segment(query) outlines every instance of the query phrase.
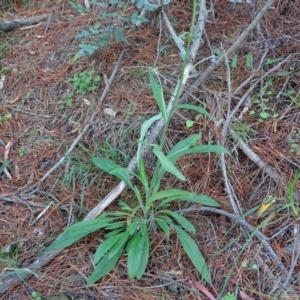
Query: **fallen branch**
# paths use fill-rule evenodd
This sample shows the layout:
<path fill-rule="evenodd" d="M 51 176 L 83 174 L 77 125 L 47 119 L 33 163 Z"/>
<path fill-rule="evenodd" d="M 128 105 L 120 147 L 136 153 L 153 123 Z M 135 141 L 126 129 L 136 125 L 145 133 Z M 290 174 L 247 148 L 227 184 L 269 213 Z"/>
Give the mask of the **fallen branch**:
<path fill-rule="evenodd" d="M 228 132 L 232 135 L 233 139 L 237 142 L 239 147 L 248 157 L 251 160 L 260 168 L 270 177 L 276 182 L 276 183 L 281 185 L 287 189 L 287 185 L 286 184 L 280 175 L 270 166 L 261 159 L 256 153 L 251 150 L 248 146 L 236 133 L 233 129 L 229 127 Z"/>
<path fill-rule="evenodd" d="M 43 15 L 28 18 L 24 19 L 16 19 L 9 21 L 0 22 L 0 32 L 8 32 L 22 27 L 25 26 L 34 24 L 48 18 L 48 14 L 41 14 Z"/>

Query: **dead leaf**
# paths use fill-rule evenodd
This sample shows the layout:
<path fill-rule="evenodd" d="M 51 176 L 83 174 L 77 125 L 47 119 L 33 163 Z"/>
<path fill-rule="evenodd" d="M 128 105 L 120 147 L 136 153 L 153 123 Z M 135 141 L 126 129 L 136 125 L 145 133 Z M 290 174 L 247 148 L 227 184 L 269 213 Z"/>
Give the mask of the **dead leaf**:
<path fill-rule="evenodd" d="M 113 109 L 109 108 L 105 108 L 103 111 L 105 115 L 108 115 L 114 117 L 116 116 L 116 113 Z"/>
<path fill-rule="evenodd" d="M 5 161 L 8 160 L 9 153 L 12 145 L 12 142 L 10 141 L 6 144 L 5 148 L 4 159 Z"/>
<path fill-rule="evenodd" d="M 205 286 L 195 281 L 192 281 L 193 284 L 196 289 L 197 289 L 204 294 L 211 300 L 216 300 L 216 299 L 208 290 Z"/>
<path fill-rule="evenodd" d="M 240 296 L 242 300 L 253 300 L 255 299 L 249 296 L 245 293 L 241 291 L 239 292 L 240 294 Z"/>
<path fill-rule="evenodd" d="M 0 90 L 3 89 L 4 84 L 5 76 L 2 76 L 0 80 Z"/>
<path fill-rule="evenodd" d="M 20 95 L 18 95 L 15 99 L 8 102 L 10 104 L 14 104 L 16 102 L 20 99 Z"/>

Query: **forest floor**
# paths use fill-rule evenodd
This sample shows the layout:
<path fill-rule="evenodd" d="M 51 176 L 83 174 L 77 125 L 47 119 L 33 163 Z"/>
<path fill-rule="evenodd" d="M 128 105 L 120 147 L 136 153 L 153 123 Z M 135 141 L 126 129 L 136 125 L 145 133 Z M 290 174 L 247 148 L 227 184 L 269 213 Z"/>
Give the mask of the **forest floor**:
<path fill-rule="evenodd" d="M 230 299 L 300 299 L 300 240 L 298 211 L 300 182 L 296 181 L 292 193 L 288 188 L 300 168 L 300 6 L 297 0 L 278 0 L 230 57 L 210 74 L 201 87 L 188 96 L 188 102 L 202 106 L 219 121 L 228 117 L 251 87 L 255 87 L 230 120 L 226 137 L 222 143 L 222 126 L 191 111 L 175 112 L 167 132 L 167 149 L 189 135 L 201 132 L 203 144 L 223 144 L 231 153 L 225 157 L 227 179 L 217 154 L 193 154 L 181 158 L 176 165 L 188 179 L 184 183 L 169 175 L 164 181 L 164 188 L 172 187 L 207 195 L 219 202 L 222 211 L 236 215 L 230 199 L 234 200 L 247 225 L 223 214 L 201 214 L 196 204 L 186 216 L 196 227 L 197 233 L 192 235 L 211 270 L 212 284 L 205 283 L 182 249 L 176 236 L 172 234 L 169 240 L 160 232 L 151 236 L 150 257 L 145 275 L 139 280 L 130 280 L 127 275 L 126 256 L 122 258 L 113 271 L 92 286 L 86 286 L 86 280 L 93 271 L 92 257 L 104 234 L 100 231 L 88 236 L 59 253 L 47 264 L 2 292 L 0 299 Z M 103 173 L 90 162 L 92 157 L 108 157 L 126 167 L 136 152 L 141 124 L 159 112 L 149 84 L 149 70 L 155 68 L 161 75 L 166 101 L 180 76 L 182 62 L 178 50 L 159 12 L 152 12 L 138 30 L 124 25 L 124 32 L 127 42 L 111 42 L 91 56 L 75 58 L 82 40 L 74 36 L 93 25 L 103 9 L 114 11 L 114 6 L 92 8 L 91 12 L 80 14 L 67 0 L 13 1 L 0 8 L 0 21 L 50 14 L 52 18 L 0 35 L 0 46 L 0 282 L 6 282 L 9 274 L 18 275 L 39 257 L 43 251 L 68 225 L 81 220 L 119 183 L 115 178 Z M 254 0 L 236 4 L 221 0 L 206 3 L 209 10 L 206 25 L 206 32 L 196 58 L 195 74 L 187 81 L 187 86 L 192 85 L 196 78 L 214 62 L 212 55 L 217 58 L 232 45 L 252 21 L 266 1 Z M 182 36 L 191 29 L 192 0 L 172 0 L 165 10 L 177 34 Z M 60 166 L 51 171 L 81 133 L 95 111 L 99 111 L 97 117 Z M 103 102 L 98 103 L 123 49 L 124 55 L 120 67 Z M 118 210 L 117 199 L 121 199 L 133 207 L 136 201 L 127 189 L 105 210 Z M 151 175 L 155 161 L 153 155 L 147 155 L 147 174 Z M 108 28 L 113 20 L 101 20 L 101 28 Z M 134 11 L 134 4 L 127 4 L 126 13 Z M 73 1 L 84 5 L 84 1 Z M 174 210 L 182 208 L 174 205 Z"/>

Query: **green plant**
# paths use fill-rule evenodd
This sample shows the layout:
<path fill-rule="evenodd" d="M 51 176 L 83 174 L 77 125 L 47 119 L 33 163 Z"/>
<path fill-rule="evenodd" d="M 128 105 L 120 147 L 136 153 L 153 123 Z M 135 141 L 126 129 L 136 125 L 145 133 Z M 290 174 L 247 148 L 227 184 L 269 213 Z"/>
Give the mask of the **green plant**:
<path fill-rule="evenodd" d="M 66 108 L 71 108 L 73 104 L 74 93 L 78 93 L 83 96 L 87 93 L 90 92 L 94 92 L 96 89 L 101 79 L 100 75 L 95 75 L 94 77 L 94 72 L 92 71 L 83 71 L 82 73 L 76 74 L 71 78 L 67 78 L 66 82 L 71 83 L 69 82 L 73 83 L 72 91 L 63 95 L 62 96 L 59 100 L 58 103 L 59 107 L 63 112 L 61 116 L 65 119 L 67 116 L 66 111 L 65 113 Z M 76 126 L 76 122 L 71 120 L 70 119 L 69 123 Z"/>
<path fill-rule="evenodd" d="M 124 13 L 112 12 L 104 12 L 99 16 L 100 22 L 89 27 L 88 30 L 84 30 L 74 37 L 82 39 L 86 41 L 79 44 L 80 51 L 77 53 L 77 57 L 81 57 L 85 55 L 91 55 L 99 49 L 101 49 L 110 44 L 121 41 L 127 42 L 124 32 L 124 23 L 129 22 L 135 25 L 139 23 L 148 22 L 148 20 L 136 10 L 130 15 L 125 15 L 129 5 L 136 4 L 136 8 L 140 10 L 144 8 L 149 11 L 153 11 L 155 7 L 147 1 L 143 0 L 133 0 L 129 1 L 113 0 L 109 0 L 109 4 L 116 6 L 119 10 L 121 7 Z M 70 5 L 81 14 L 89 11 L 90 10 L 85 8 L 80 4 L 76 4 L 69 0 Z M 89 2 L 96 6 L 107 8 L 107 3 L 101 1 L 93 0 Z M 101 27 L 101 23 L 110 24 L 105 27 Z M 163 0 L 163 4 L 167 2 L 167 0 Z M 107 20 L 111 20 L 111 22 L 107 22 Z"/>
<path fill-rule="evenodd" d="M 271 118 L 276 119 L 279 115 L 276 113 L 274 113 L 274 108 L 269 105 L 274 93 L 274 88 L 272 78 L 270 78 L 266 83 L 259 91 L 257 96 L 253 98 L 252 103 L 258 107 L 258 113 L 254 110 L 249 111 L 249 115 L 254 115 L 258 114 L 259 118 L 259 122 L 263 122 L 263 121 Z"/>
<path fill-rule="evenodd" d="M 60 100 L 58 102 L 59 108 L 63 111 L 61 116 L 64 120 L 67 116 L 67 115 L 65 111 L 67 107 L 68 108 L 72 107 L 73 101 L 73 93 L 66 93 L 68 94 L 64 94 Z"/>
<path fill-rule="evenodd" d="M 225 148 L 215 145 L 197 145 L 200 134 L 193 135 L 179 142 L 165 155 L 161 147 L 149 144 L 158 160 L 151 180 L 146 173 L 143 160 L 140 155 L 142 144 L 146 144 L 144 139 L 148 129 L 154 122 L 162 117 L 167 119 L 166 109 L 161 88 L 151 75 L 150 84 L 161 113 L 144 122 L 141 129 L 141 133 L 137 153 L 137 172 L 133 173 L 117 164 L 112 159 L 95 157 L 92 159 L 94 164 L 104 171 L 109 173 L 124 181 L 131 189 L 138 203 L 134 208 L 119 200 L 120 211 L 106 212 L 96 219 L 83 221 L 67 228 L 65 233 L 46 249 L 49 250 L 63 248 L 68 246 L 85 236 L 100 229 L 105 229 L 106 233 L 104 242 L 100 244 L 94 256 L 95 269 L 88 280 L 88 284 L 92 284 L 112 270 L 123 252 L 127 253 L 128 274 L 130 278 L 141 278 L 146 268 L 148 262 L 151 233 L 162 230 L 168 239 L 172 230 L 177 234 L 182 245 L 195 267 L 206 281 L 210 282 L 210 275 L 204 259 L 196 244 L 187 232 L 196 233 L 194 225 L 180 214 L 169 209 L 171 202 L 178 201 L 184 201 L 198 203 L 203 205 L 218 206 L 216 201 L 205 195 L 199 195 L 186 191 L 175 189 L 160 190 L 162 177 L 168 172 L 181 180 L 186 180 L 185 176 L 181 173 L 175 165 L 176 161 L 182 156 L 194 153 L 227 152 Z M 132 177 L 136 179 L 140 184 L 133 184 Z"/>
<path fill-rule="evenodd" d="M 232 293 L 228 292 L 223 299 L 224 300 L 236 300 L 237 299 L 234 293 Z"/>
<path fill-rule="evenodd" d="M 30 300 L 42 300 L 42 298 L 35 290 L 33 293 L 32 291 L 31 297 L 32 295 L 32 299 Z"/>
<path fill-rule="evenodd" d="M 0 122 L 8 121 L 10 118 L 11 120 L 12 114 L 9 113 L 5 114 L 1 114 L 0 112 Z"/>
<path fill-rule="evenodd" d="M 256 131 L 251 128 L 250 125 L 240 122 L 232 122 L 230 126 L 234 131 L 236 136 L 240 138 L 247 144 L 251 141 L 252 137 L 250 136 L 256 134 Z M 230 136 L 234 138 L 233 134 L 230 134 Z"/>
<path fill-rule="evenodd" d="M 23 146 L 19 148 L 18 149 L 18 153 L 20 157 L 23 157 L 25 155 L 26 151 L 24 146 Z"/>
<path fill-rule="evenodd" d="M 297 181 L 300 177 L 300 169 L 295 175 L 294 179 L 289 183 L 288 188 L 288 201 L 290 205 L 292 210 L 292 214 L 296 217 L 300 216 L 299 215 L 298 206 L 295 202 L 294 197 L 294 193 L 295 185 Z"/>
<path fill-rule="evenodd" d="M 300 107 L 299 95 L 300 93 L 300 87 L 298 91 L 296 95 L 296 92 L 292 89 L 291 89 L 286 92 L 282 92 L 281 95 L 287 97 L 291 100 L 292 100 L 293 103 L 299 107 Z"/>
<path fill-rule="evenodd" d="M 17 244 L 12 243 L 8 245 L 3 249 L 1 249 L 0 256 L 0 265 L 2 268 L 2 263 L 10 267 L 8 268 L 16 268 L 18 264 L 18 258 L 19 248 Z"/>
<path fill-rule="evenodd" d="M 188 233 L 195 233 L 196 229 L 192 223 L 178 212 L 171 210 L 170 204 L 179 201 L 183 201 L 218 207 L 218 202 L 205 195 L 199 195 L 188 191 L 177 189 L 162 189 L 161 184 L 162 179 L 167 172 L 182 181 L 186 181 L 186 177 L 175 165 L 181 156 L 197 153 L 229 153 L 225 148 L 217 145 L 198 145 L 201 134 L 196 134 L 179 141 L 166 155 L 162 150 L 166 139 L 168 126 L 173 110 L 177 109 L 191 109 L 215 120 L 210 114 L 201 107 L 186 104 L 176 105 L 179 96 L 179 92 L 174 96 L 175 100 L 170 113 L 167 109 L 163 93 L 162 85 L 150 74 L 150 84 L 153 95 L 161 112 L 142 123 L 137 152 L 137 171 L 133 172 L 125 168 L 108 158 L 93 157 L 92 162 L 103 171 L 115 176 L 123 181 L 130 189 L 137 204 L 133 208 L 120 199 L 119 203 L 120 211 L 105 212 L 97 218 L 83 221 L 66 228 L 64 233 L 49 246 L 46 251 L 65 248 L 82 238 L 101 229 L 105 230 L 104 240 L 97 249 L 93 259 L 95 268 L 88 280 L 88 284 L 92 284 L 107 274 L 112 270 L 124 252 L 127 256 L 127 262 L 128 274 L 130 278 L 141 278 L 146 269 L 149 257 L 151 238 L 152 234 L 161 230 L 169 240 L 171 233 L 177 234 L 179 241 L 196 269 L 207 282 L 211 282 L 209 271 L 204 258 L 195 242 Z M 162 132 L 160 146 L 148 144 L 146 136 L 149 128 L 160 119 L 164 120 L 165 125 Z M 149 147 L 157 158 L 155 169 L 151 177 L 147 174 L 142 156 L 142 146 Z M 196 1 L 193 1 L 193 11 L 192 24 L 195 23 L 196 9 Z M 190 48 L 192 34 L 189 34 L 186 54 Z M 183 75 L 178 89 L 179 91 L 183 82 Z M 185 55 L 184 64 L 186 64 L 187 54 Z M 191 26 L 191 33 L 195 29 Z"/>
<path fill-rule="evenodd" d="M 30 92 L 27 92 L 25 96 L 22 97 L 22 103 L 24 103 L 30 98 L 31 94 Z"/>
<path fill-rule="evenodd" d="M 11 52 L 12 50 L 12 45 L 14 44 L 14 40 L 13 37 L 8 37 L 6 38 L 1 38 L 2 40 L 0 46 L 0 59 L 5 59 L 7 53 Z M 0 3 L 1 5 L 1 1 Z"/>
<path fill-rule="evenodd" d="M 84 71 L 82 72 L 74 75 L 73 78 L 69 78 L 66 82 L 72 82 L 73 84 L 73 92 L 77 91 L 80 95 L 84 96 L 86 93 L 95 91 L 101 79 L 100 75 L 98 75 L 94 76 L 94 72 L 92 71 Z"/>
<path fill-rule="evenodd" d="M 252 63 L 253 57 L 252 59 L 253 55 L 252 57 L 252 52 L 249 52 L 246 57 L 246 59 L 245 63 L 247 68 L 252 68 Z"/>
<path fill-rule="evenodd" d="M 291 136 L 287 139 L 287 142 L 289 146 L 289 150 L 291 153 L 295 153 L 296 155 L 300 155 L 300 146 L 299 144 L 300 134 L 299 130 L 295 129 L 291 132 Z"/>

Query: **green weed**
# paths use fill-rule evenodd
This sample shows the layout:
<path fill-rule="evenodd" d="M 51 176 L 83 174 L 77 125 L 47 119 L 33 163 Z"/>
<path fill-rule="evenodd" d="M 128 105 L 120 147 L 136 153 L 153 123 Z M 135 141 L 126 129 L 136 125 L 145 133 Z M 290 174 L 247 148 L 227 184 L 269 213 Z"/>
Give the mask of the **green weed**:
<path fill-rule="evenodd" d="M 81 57 L 85 55 L 91 55 L 100 49 L 115 42 L 121 42 L 119 41 L 128 42 L 124 33 L 124 23 L 131 23 L 135 25 L 139 23 L 148 22 L 148 19 L 141 15 L 138 10 L 145 9 L 149 11 L 154 11 L 155 7 L 147 1 L 143 0 L 131 0 L 130 3 L 136 3 L 137 10 L 130 15 L 126 14 L 129 3 L 129 1 L 113 0 L 109 0 L 109 4 L 116 7 L 115 12 L 104 12 L 99 17 L 100 21 L 75 36 L 75 37 L 83 40 L 83 42 L 79 44 L 79 52 L 77 53 L 77 57 Z M 89 9 L 82 6 L 82 4 L 76 4 L 69 0 L 70 5 L 81 14 L 88 13 Z M 94 0 L 90 2 L 96 6 L 105 7 L 108 5 L 100 1 Z M 101 23 L 112 24 L 101 28 Z M 124 13 L 118 13 L 117 10 L 119 10 L 122 9 Z M 110 23 L 106 21 L 110 19 Z"/>
<path fill-rule="evenodd" d="M 83 96 L 87 94 L 89 92 L 93 92 L 96 90 L 101 79 L 100 75 L 95 75 L 94 77 L 94 72 L 92 71 L 85 71 L 74 75 L 73 78 L 68 79 L 67 82 L 72 82 L 73 84 L 73 92 L 76 92 Z"/>
<path fill-rule="evenodd" d="M 259 91 L 257 96 L 253 98 L 252 103 L 253 105 L 257 107 L 257 111 L 253 110 L 249 111 L 249 115 L 253 116 L 258 114 L 258 118 L 259 122 L 262 122 L 268 119 L 274 118 L 273 119 L 277 118 L 280 115 L 274 112 L 274 108 L 269 104 L 275 92 L 274 93 L 274 88 L 272 78 L 270 78 L 266 83 Z"/>
<path fill-rule="evenodd" d="M 230 126 L 235 131 L 235 135 L 240 138 L 247 144 L 251 141 L 252 137 L 252 135 L 256 135 L 256 131 L 251 128 L 250 125 L 240 122 L 232 122 Z M 229 135 L 234 138 L 236 138 L 231 134 Z"/>
<path fill-rule="evenodd" d="M 141 278 L 145 271 L 149 260 L 151 239 L 152 235 L 159 231 L 163 232 L 168 240 L 172 231 L 176 233 L 183 248 L 196 269 L 205 281 L 211 282 L 210 273 L 205 260 L 197 245 L 190 235 L 196 233 L 196 229 L 192 223 L 181 214 L 170 209 L 170 205 L 175 202 L 184 201 L 217 207 L 219 204 L 211 198 L 205 195 L 199 195 L 188 191 L 172 188 L 164 189 L 161 185 L 162 180 L 167 172 L 178 180 L 187 181 L 186 177 L 175 165 L 179 158 L 186 155 L 197 153 L 229 153 L 225 148 L 217 145 L 199 145 L 200 134 L 194 134 L 180 141 L 165 154 L 163 150 L 167 135 L 168 126 L 172 114 L 167 111 L 162 85 L 152 75 L 158 73 L 153 71 L 150 75 L 150 84 L 153 95 L 157 103 L 160 113 L 145 121 L 141 127 L 137 151 L 137 171 L 133 172 L 123 167 L 112 159 L 93 156 L 92 161 L 95 166 L 123 181 L 130 189 L 136 200 L 137 204 L 131 206 L 120 199 L 118 203 L 120 209 L 116 211 L 106 212 L 95 219 L 82 221 L 66 228 L 64 233 L 49 246 L 46 251 L 65 248 L 91 233 L 95 232 L 101 229 L 105 231 L 104 241 L 97 248 L 93 258 L 95 268 L 87 283 L 92 284 L 110 272 L 115 266 L 124 252 L 127 256 L 127 271 L 130 278 Z M 147 133 L 150 127 L 162 118 L 165 125 L 162 133 L 160 146 L 147 144 Z M 156 157 L 157 161 L 152 175 L 147 174 L 143 159 L 141 155 L 142 146 L 148 147 Z M 215 120 L 207 111 L 201 107 L 186 104 L 176 105 L 179 95 L 177 95 L 172 110 L 179 109 L 190 109 Z M 193 26 L 188 36 L 187 49 L 191 46 Z M 192 24 L 195 24 L 196 12 L 196 1 L 194 1 Z M 137 1 L 137 7 L 142 8 L 145 1 Z M 113 1 L 113 4 L 120 3 L 120 1 Z M 187 55 L 184 61 L 186 63 Z"/>
<path fill-rule="evenodd" d="M 159 146 L 148 145 L 158 159 L 153 176 L 150 179 L 146 172 L 143 160 L 140 156 L 142 144 L 145 144 L 145 137 L 149 128 L 154 122 L 162 117 L 167 120 L 166 108 L 161 86 L 150 75 L 150 83 L 154 97 L 158 104 L 161 113 L 144 122 L 141 128 L 141 133 L 137 153 L 138 169 L 136 173 L 131 172 L 108 158 L 93 157 L 92 162 L 103 171 L 115 176 L 124 181 L 133 192 L 138 202 L 134 208 L 119 200 L 120 211 L 103 213 L 100 217 L 94 220 L 86 220 L 67 228 L 65 233 L 50 245 L 46 250 L 65 248 L 90 233 L 102 229 L 106 230 L 105 240 L 98 248 L 94 256 L 95 269 L 88 280 L 88 284 L 92 284 L 112 270 L 124 251 L 127 255 L 128 274 L 130 278 L 141 278 L 147 266 L 149 255 L 151 233 L 155 233 L 158 229 L 165 233 L 167 239 L 169 239 L 170 233 L 173 229 L 178 236 L 183 248 L 191 260 L 195 267 L 206 281 L 210 283 L 210 276 L 205 260 L 194 241 L 188 233 L 195 233 L 196 229 L 193 224 L 180 214 L 168 209 L 172 201 L 184 201 L 198 203 L 203 205 L 218 206 L 216 201 L 205 195 L 198 195 L 194 193 L 177 189 L 161 189 L 161 181 L 166 172 L 170 173 L 180 180 L 186 181 L 186 178 L 175 165 L 177 160 L 184 155 L 195 153 L 228 152 L 225 148 L 215 145 L 204 145 L 198 146 L 199 134 L 193 135 L 179 142 L 165 155 Z M 132 177 L 136 180 L 139 184 L 133 184 Z M 194 109 L 200 110 L 199 106 Z"/>
<path fill-rule="evenodd" d="M 235 294 L 228 292 L 223 299 L 224 300 L 236 300 L 237 299 L 235 295 Z"/>

